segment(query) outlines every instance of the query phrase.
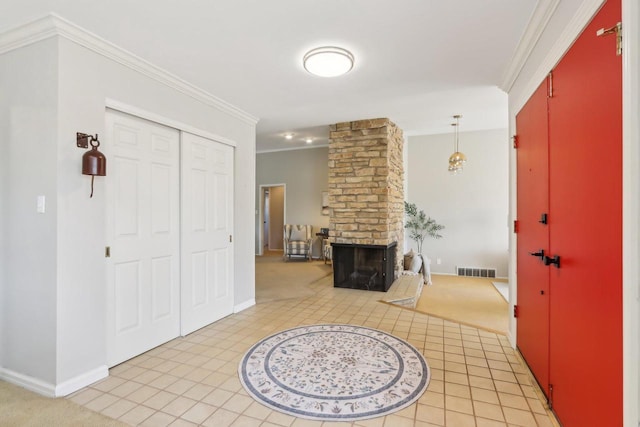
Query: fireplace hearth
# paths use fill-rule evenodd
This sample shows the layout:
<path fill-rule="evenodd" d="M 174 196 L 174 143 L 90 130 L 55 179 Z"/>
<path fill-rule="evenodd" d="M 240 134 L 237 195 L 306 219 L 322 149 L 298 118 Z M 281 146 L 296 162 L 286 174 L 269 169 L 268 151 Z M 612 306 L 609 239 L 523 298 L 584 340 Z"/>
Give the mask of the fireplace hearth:
<path fill-rule="evenodd" d="M 371 245 L 336 243 L 332 243 L 334 278 L 334 287 L 379 291 L 386 292 L 393 282 L 397 241 L 387 245 Z"/>

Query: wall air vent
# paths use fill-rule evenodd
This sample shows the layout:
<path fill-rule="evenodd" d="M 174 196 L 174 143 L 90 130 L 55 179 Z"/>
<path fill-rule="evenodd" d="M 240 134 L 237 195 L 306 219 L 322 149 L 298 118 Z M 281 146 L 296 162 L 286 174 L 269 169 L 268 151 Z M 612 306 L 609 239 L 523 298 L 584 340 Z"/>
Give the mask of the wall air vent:
<path fill-rule="evenodd" d="M 467 267 L 457 267 L 457 275 L 460 276 L 474 277 L 495 278 L 496 276 L 496 268 L 489 268 Z"/>

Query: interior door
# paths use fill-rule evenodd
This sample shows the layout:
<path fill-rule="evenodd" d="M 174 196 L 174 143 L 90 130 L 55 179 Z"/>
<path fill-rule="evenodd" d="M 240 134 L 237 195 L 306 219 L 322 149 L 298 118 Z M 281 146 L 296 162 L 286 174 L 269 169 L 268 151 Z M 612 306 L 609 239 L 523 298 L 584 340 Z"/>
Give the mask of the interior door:
<path fill-rule="evenodd" d="M 608 0 L 553 72 L 553 96 L 549 99 L 550 121 L 550 254 L 560 256 L 560 268 L 550 267 L 551 298 L 550 303 L 550 382 L 553 386 L 553 407 L 563 426 L 622 426 L 622 83 L 622 58 L 616 55 L 616 36 L 597 37 L 596 30 L 613 26 L 621 20 L 620 0 Z"/>
<path fill-rule="evenodd" d="M 107 200 L 107 241 L 111 248 L 111 257 L 107 258 L 108 352 L 108 364 L 113 366 L 174 338 L 179 335 L 179 171 L 179 131 L 131 116 L 109 110 L 106 115 L 107 142 L 104 146 L 108 159 Z"/>
<path fill-rule="evenodd" d="M 283 242 L 284 232 L 284 224 L 285 220 L 284 211 L 285 186 L 281 185 L 282 186 L 274 186 L 269 188 L 269 250 L 283 250 L 284 246 Z"/>
<path fill-rule="evenodd" d="M 270 237 L 269 230 L 270 213 L 269 192 L 269 188 L 264 188 L 263 191 L 264 204 L 263 213 L 264 218 L 263 223 L 263 233 L 264 249 L 268 250 L 270 249 L 269 242 Z"/>
<path fill-rule="evenodd" d="M 543 256 L 549 252 L 549 231 L 545 217 L 549 213 L 548 124 L 548 110 L 547 106 L 548 88 L 548 80 L 545 80 L 532 96 L 516 117 L 517 137 L 517 207 L 518 223 L 517 246 L 517 275 L 518 279 L 517 298 L 518 313 L 517 334 L 517 346 L 544 392 L 548 397 L 549 370 L 549 269 L 543 262 Z"/>
<path fill-rule="evenodd" d="M 232 241 L 233 221 L 233 147 L 188 133 L 182 133 L 182 228 L 181 333 L 184 335 L 209 324 L 233 312 L 233 245 Z"/>

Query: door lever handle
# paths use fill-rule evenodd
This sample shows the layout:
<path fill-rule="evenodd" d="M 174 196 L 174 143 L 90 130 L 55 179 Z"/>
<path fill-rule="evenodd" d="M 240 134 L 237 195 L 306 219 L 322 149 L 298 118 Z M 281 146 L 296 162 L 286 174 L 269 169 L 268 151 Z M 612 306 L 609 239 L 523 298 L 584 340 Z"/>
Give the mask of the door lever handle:
<path fill-rule="evenodd" d="M 541 249 L 537 252 L 530 252 L 529 255 L 536 257 L 540 257 L 542 261 L 543 259 L 544 261 L 545 255 L 544 249 Z"/>
<path fill-rule="evenodd" d="M 556 268 L 560 268 L 560 257 L 559 255 L 555 255 L 552 257 L 545 256 L 544 259 L 544 264 L 548 266 L 553 264 Z"/>

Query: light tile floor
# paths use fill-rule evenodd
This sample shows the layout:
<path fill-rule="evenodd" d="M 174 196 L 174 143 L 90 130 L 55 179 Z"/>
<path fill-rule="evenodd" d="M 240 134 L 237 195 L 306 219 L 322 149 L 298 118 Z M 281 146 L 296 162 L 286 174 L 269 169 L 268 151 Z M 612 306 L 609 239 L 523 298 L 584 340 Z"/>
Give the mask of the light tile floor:
<path fill-rule="evenodd" d="M 317 294 L 312 298 L 283 300 L 255 306 L 226 318 L 182 338 L 178 338 L 111 369 L 109 377 L 71 395 L 71 400 L 93 410 L 131 425 L 154 426 L 189 426 L 200 425 L 216 427 L 233 426 L 352 426 L 375 427 L 432 426 L 465 427 L 534 426 L 547 427 L 556 425 L 518 356 L 510 346 L 506 337 L 379 302 L 382 293 L 333 288 L 330 277 L 312 285 Z M 322 422 L 300 419 L 274 411 L 253 400 L 242 388 L 237 373 L 239 361 L 251 345 L 266 336 L 291 327 L 320 323 L 346 323 L 376 328 L 407 340 L 424 354 L 432 371 L 431 381 L 426 392 L 415 404 L 391 415 L 352 423 Z"/>

